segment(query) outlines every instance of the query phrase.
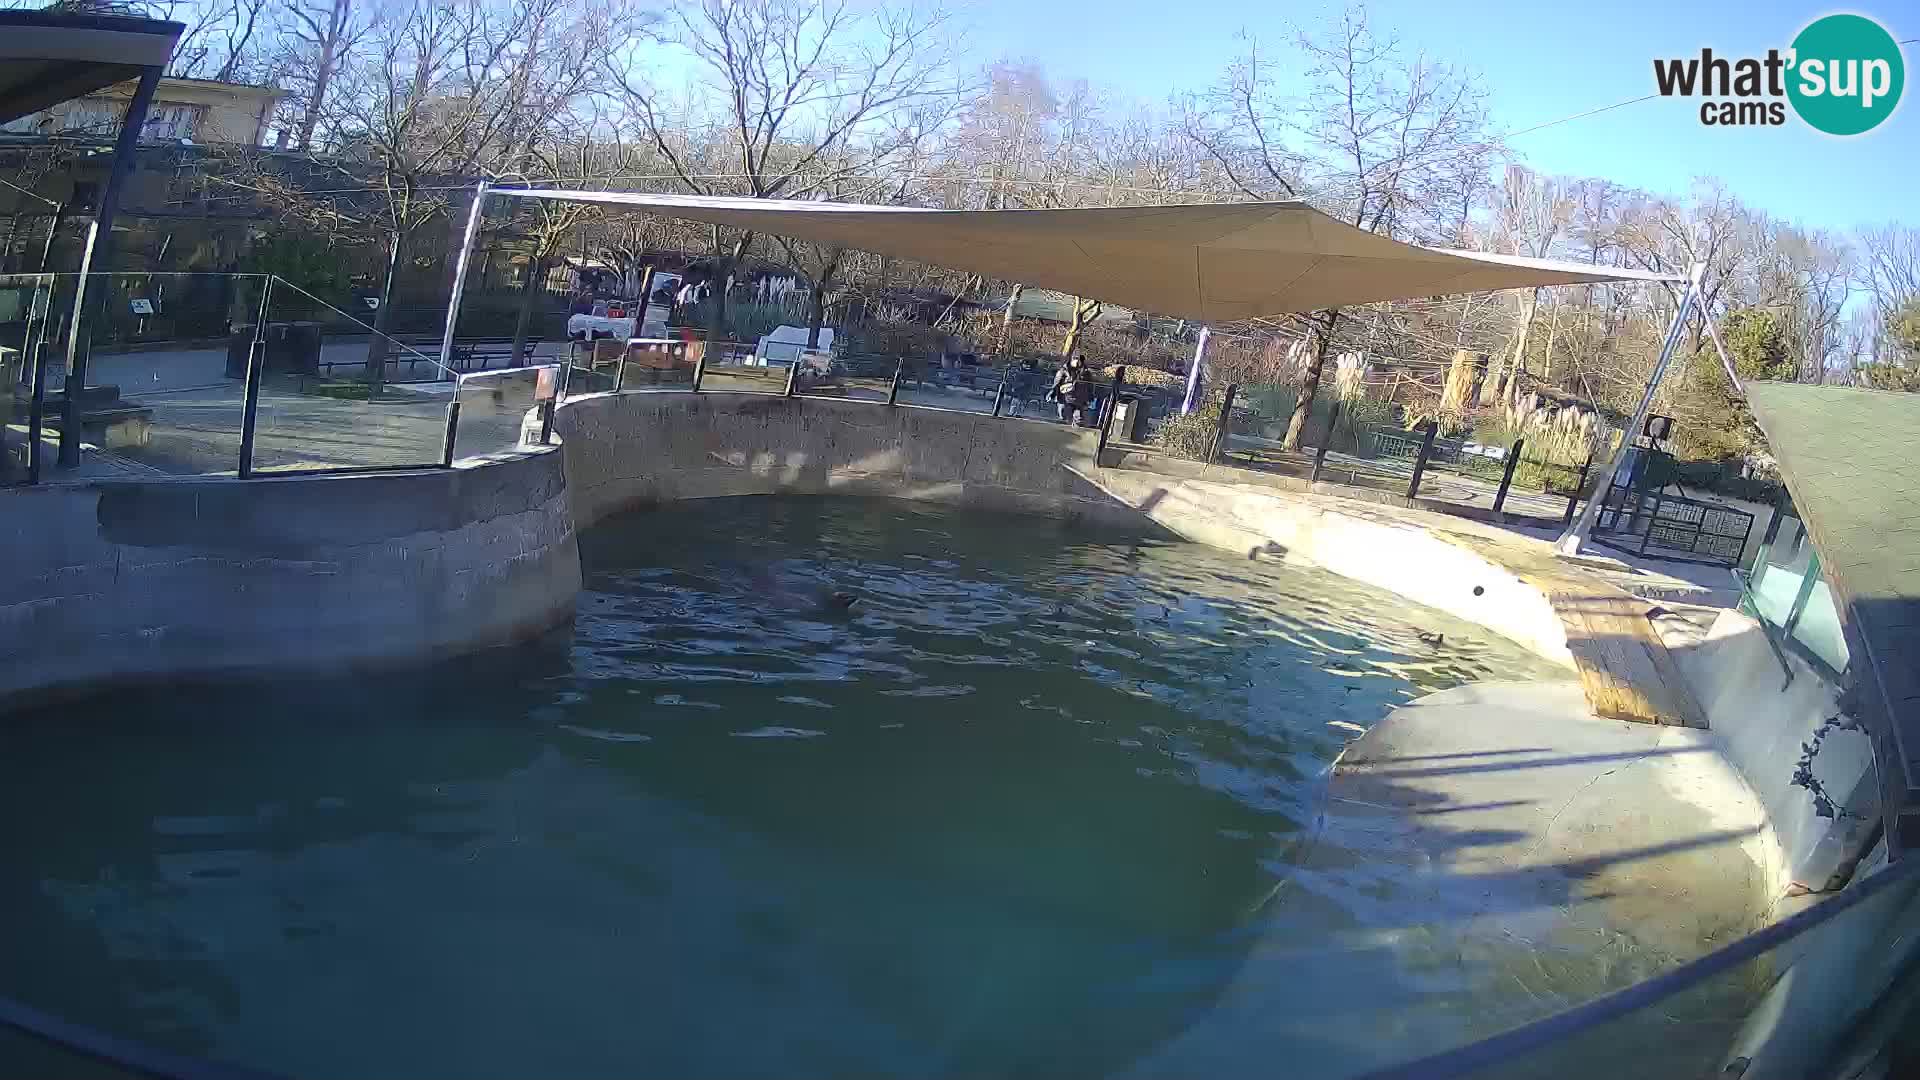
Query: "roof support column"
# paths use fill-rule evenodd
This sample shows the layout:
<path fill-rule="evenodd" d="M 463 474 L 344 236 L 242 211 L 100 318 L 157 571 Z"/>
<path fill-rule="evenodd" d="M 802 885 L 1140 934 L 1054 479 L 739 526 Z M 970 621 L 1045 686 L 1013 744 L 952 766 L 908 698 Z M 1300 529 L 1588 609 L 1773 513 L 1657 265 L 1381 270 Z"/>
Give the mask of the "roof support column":
<path fill-rule="evenodd" d="M 144 68 L 122 122 L 108 176 L 102 189 L 81 262 L 69 329 L 67 360 L 58 461 L 65 468 L 79 465 L 82 433 L 79 420 L 90 347 L 89 306 L 96 307 L 109 282 L 104 277 L 97 288 L 90 288 L 90 276 L 110 273 L 114 256 L 112 231 L 122 189 L 134 166 L 138 142 L 163 70 L 157 66 Z"/>
<path fill-rule="evenodd" d="M 1623 432 L 1620 444 L 1596 479 L 1594 488 L 1571 527 L 1557 540 L 1556 547 L 1562 556 L 1576 556 L 1590 533 L 1601 505 L 1625 457 L 1635 433 L 1643 427 L 1658 389 L 1681 339 L 1688 316 L 1698 300 L 1705 263 L 1696 263 L 1689 272 L 1688 282 L 1639 405 Z"/>

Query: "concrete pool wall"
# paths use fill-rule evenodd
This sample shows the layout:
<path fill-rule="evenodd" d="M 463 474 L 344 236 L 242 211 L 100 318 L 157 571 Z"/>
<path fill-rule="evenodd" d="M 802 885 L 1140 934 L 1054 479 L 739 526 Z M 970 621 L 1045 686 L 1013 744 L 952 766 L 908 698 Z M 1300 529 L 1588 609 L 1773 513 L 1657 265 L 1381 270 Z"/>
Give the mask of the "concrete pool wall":
<path fill-rule="evenodd" d="M 559 452 L 501 455 L 463 468 L 347 475 L 88 483 L 0 489 L 0 699 L 25 699 L 119 683 L 228 672 L 310 670 L 341 666 L 410 664 L 519 640 L 571 618 L 581 576 Z"/>

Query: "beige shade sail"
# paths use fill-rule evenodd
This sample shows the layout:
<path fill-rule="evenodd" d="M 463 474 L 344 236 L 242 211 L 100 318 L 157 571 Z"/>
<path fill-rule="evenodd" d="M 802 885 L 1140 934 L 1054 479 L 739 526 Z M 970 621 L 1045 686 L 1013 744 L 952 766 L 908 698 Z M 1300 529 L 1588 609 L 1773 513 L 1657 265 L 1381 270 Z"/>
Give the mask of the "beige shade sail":
<path fill-rule="evenodd" d="M 627 206 L 677 217 L 906 259 L 1192 320 L 1218 322 L 1366 303 L 1525 287 L 1630 281 L 1681 281 L 1683 276 L 1489 254 L 1440 250 L 1402 243 L 1340 222 L 1301 201 L 1054 209 L 956 210 L 801 201 L 551 189 L 493 189 L 493 194 Z"/>

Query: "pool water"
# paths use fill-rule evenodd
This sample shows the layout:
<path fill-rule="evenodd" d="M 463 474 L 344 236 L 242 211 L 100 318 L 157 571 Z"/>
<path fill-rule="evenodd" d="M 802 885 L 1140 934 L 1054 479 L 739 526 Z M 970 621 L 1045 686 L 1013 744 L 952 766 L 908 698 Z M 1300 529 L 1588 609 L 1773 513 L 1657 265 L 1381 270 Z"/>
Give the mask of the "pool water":
<path fill-rule="evenodd" d="M 1480 678 L 1564 678 L 1558 669 L 1478 627 L 1332 576 L 1158 538 L 1072 530 L 1048 521 L 858 500 L 737 498 L 622 515 L 580 537 L 587 587 L 567 635 L 416 674 L 126 693 L 8 718 L 0 764 L 0 946 L 7 997 L 152 1044 L 315 1080 L 334 1077 L 1096 1076 L 1156 1072 L 1156 1051 L 1197 1026 L 1256 945 L 1312 945 L 1324 930 L 1271 904 L 1311 829 L 1327 768 L 1343 744 L 1407 698 Z M 1338 1075 L 1339 1053 L 1298 1072 L 1262 1053 L 1260 1074 Z"/>

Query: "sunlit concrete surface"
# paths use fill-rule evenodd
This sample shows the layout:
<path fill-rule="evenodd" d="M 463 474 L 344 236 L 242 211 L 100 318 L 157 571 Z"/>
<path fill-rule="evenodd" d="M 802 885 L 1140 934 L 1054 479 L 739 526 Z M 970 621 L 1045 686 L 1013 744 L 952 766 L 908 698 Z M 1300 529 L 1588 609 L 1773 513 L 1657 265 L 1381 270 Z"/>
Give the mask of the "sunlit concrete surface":
<path fill-rule="evenodd" d="M 1331 927 L 1322 948 L 1258 947 L 1216 1008 L 1134 1071 L 1137 1076 L 1248 1075 L 1263 1061 L 1292 1077 L 1341 1076 L 1464 1044 L 1637 982 L 1732 941 L 1768 918 L 1771 838 L 1759 803 L 1702 732 L 1594 719 L 1574 683 L 1480 683 L 1431 695 L 1393 712 L 1348 748 L 1331 777 L 1323 824 L 1269 903 L 1249 916 L 1249 933 L 1304 923 Z M 1718 1055 L 1764 986 L 1745 978 L 1704 1007 L 1703 1021 L 1722 1024 L 1725 1038 L 1703 1040 Z"/>

